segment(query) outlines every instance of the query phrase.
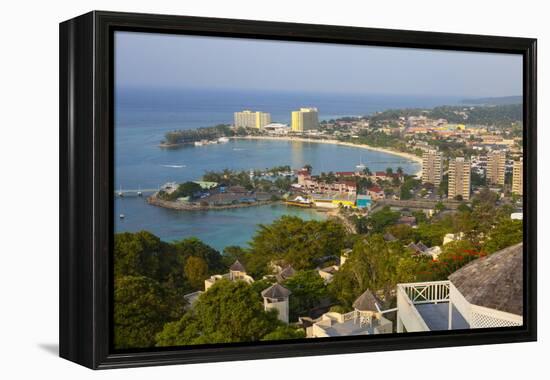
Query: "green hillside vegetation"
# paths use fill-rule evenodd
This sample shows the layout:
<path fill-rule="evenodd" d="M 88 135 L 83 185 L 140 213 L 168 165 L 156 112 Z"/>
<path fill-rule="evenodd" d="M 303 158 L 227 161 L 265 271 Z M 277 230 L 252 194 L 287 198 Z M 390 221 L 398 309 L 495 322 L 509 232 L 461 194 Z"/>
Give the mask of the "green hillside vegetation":
<path fill-rule="evenodd" d="M 229 125 L 224 124 L 220 124 L 212 127 L 203 127 L 195 129 L 170 131 L 165 134 L 165 139 L 162 143 L 173 144 L 189 143 L 202 140 L 211 140 L 226 136 L 232 136 L 233 134 Z"/>
<path fill-rule="evenodd" d="M 431 119 L 445 119 L 450 123 L 454 123 L 495 126 L 500 127 L 506 127 L 522 122 L 522 103 L 517 104 L 503 104 L 487 105 L 465 106 L 439 106 L 432 109 L 395 109 L 377 113 L 370 117 L 371 126 L 376 127 L 389 120 L 395 120 L 401 117 L 407 118 L 413 116 L 425 116 Z"/>
<path fill-rule="evenodd" d="M 195 238 L 167 244 L 148 232 L 116 234 L 115 239 L 115 346 L 119 348 L 163 346 L 303 338 L 303 332 L 280 322 L 274 313 L 264 311 L 260 292 L 272 284 L 270 280 L 261 280 L 263 275 L 272 273 L 270 264 L 277 260 L 293 266 L 296 274 L 282 283 L 292 292 L 290 299 L 290 322 L 296 322 L 299 316 L 306 316 L 322 302 L 332 305 L 333 310 L 349 311 L 354 300 L 367 289 L 374 290 L 386 309 L 395 305 L 394 289 L 397 283 L 442 280 L 461 267 L 471 261 L 522 241 L 522 222 L 510 219 L 511 206 L 498 204 L 495 193 L 486 191 L 475 196 L 470 205 L 463 204 L 456 212 L 444 213 L 430 218 L 418 216 L 418 228 L 395 224 L 397 213 L 386 208 L 366 218 L 360 234 L 349 234 L 338 221 L 305 221 L 296 217 L 284 216 L 270 224 L 261 226 L 247 247 L 227 247 L 223 255 Z M 204 279 L 213 274 L 224 273 L 237 258 L 257 281 L 251 284 L 221 280 L 200 296 L 194 307 L 186 311 L 182 295 L 197 290 L 203 290 Z M 343 250 L 351 248 L 347 261 L 335 274 L 332 282 L 326 286 L 316 269 L 333 263 Z M 442 252 L 437 261 L 421 256 L 413 256 L 407 245 L 418 240 L 429 246 L 441 245 Z M 462 239 L 442 246 L 444 236 L 448 233 L 463 233 Z M 383 236 L 390 232 L 397 240 L 387 242 Z"/>
<path fill-rule="evenodd" d="M 233 282 L 226 280 L 222 280 L 215 283 L 209 290 L 200 297 L 193 309 L 187 312 L 180 320 L 166 324 L 157 337 L 157 346 L 173 346 L 197 344 L 227 343 L 234 342 L 251 342 L 261 340 L 266 336 L 277 339 L 289 339 L 303 337 L 299 332 L 279 321 L 275 311 L 265 312 L 263 308 L 261 295 L 249 285 L 242 281 Z"/>

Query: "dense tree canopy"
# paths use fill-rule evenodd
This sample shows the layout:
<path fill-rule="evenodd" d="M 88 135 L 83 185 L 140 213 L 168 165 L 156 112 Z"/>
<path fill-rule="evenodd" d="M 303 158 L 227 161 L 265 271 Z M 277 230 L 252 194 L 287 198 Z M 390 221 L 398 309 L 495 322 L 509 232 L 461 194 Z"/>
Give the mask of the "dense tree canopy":
<path fill-rule="evenodd" d="M 483 244 L 483 248 L 486 252 L 491 253 L 521 242 L 523 239 L 523 224 L 521 220 L 502 219 L 489 233 L 486 242 Z"/>
<path fill-rule="evenodd" d="M 204 281 L 208 276 L 208 266 L 206 262 L 203 258 L 199 257 L 192 256 L 187 259 L 184 268 L 184 273 L 188 280 L 190 285 L 194 288 L 199 289 L 203 286 Z"/>
<path fill-rule="evenodd" d="M 143 276 L 126 276 L 115 279 L 114 306 L 114 339 L 115 347 L 120 349 L 142 347 L 142 348 L 154 346 L 155 342 L 155 336 L 163 327 L 165 323 L 176 320 L 182 316 L 184 305 L 183 299 L 151 279 Z"/>
<path fill-rule="evenodd" d="M 243 281 L 231 282 L 227 280 L 222 280 L 217 282 L 205 293 L 201 295 L 194 307 L 178 321 L 167 324 L 157 336 L 157 346 L 171 346 L 195 344 L 241 342 L 248 342 L 260 340 L 266 335 L 272 332 L 283 324 L 277 318 L 276 312 L 264 312 L 261 295 Z"/>
<path fill-rule="evenodd" d="M 166 244 L 157 237 L 149 232 L 143 231 L 135 233 L 123 233 L 115 235 L 115 240 L 114 253 L 115 257 L 114 264 L 114 271 L 115 277 L 128 276 L 144 276 L 156 278 L 159 271 L 161 257 L 166 251 Z"/>
<path fill-rule="evenodd" d="M 284 286 L 292 292 L 292 294 L 289 299 L 290 317 L 290 321 L 295 321 L 301 316 L 308 316 L 311 309 L 317 306 L 322 299 L 328 296 L 327 290 L 323 280 L 317 272 L 317 271 L 310 270 L 308 271 L 299 271 L 293 276 L 284 282 Z"/>
<path fill-rule="evenodd" d="M 188 181 L 178 185 L 177 189 L 171 193 L 167 193 L 163 191 L 159 192 L 159 197 L 165 200 L 171 201 L 175 201 L 179 198 L 189 197 L 193 197 L 195 195 L 200 193 L 202 189 L 200 185 L 194 182 Z"/>
<path fill-rule="evenodd" d="M 265 335 L 261 340 L 265 341 L 280 340 L 296 339 L 305 338 L 306 335 L 303 329 L 297 329 L 294 327 L 287 325 L 277 327 L 277 328 L 271 332 Z"/>
<path fill-rule="evenodd" d="M 268 273 L 268 264 L 274 260 L 283 260 L 297 270 L 314 269 L 323 258 L 339 254 L 346 241 L 346 231 L 340 223 L 331 220 L 323 221 L 305 221 L 297 217 L 284 216 L 269 225 L 261 225 L 250 243 L 251 248 L 246 260 L 247 270 L 256 277 Z"/>
<path fill-rule="evenodd" d="M 385 228 L 396 223 L 400 216 L 400 213 L 396 211 L 392 211 L 389 206 L 385 206 L 382 210 L 371 214 L 367 219 L 367 223 L 369 230 L 373 233 L 379 233 L 384 232 Z"/>
<path fill-rule="evenodd" d="M 391 303 L 391 291 L 397 282 L 397 268 L 399 261 L 404 255 L 402 246 L 399 242 L 395 243 L 387 243 L 380 234 L 375 234 L 363 239 L 359 239 L 355 244 L 351 253 L 342 268 L 335 275 L 330 287 L 332 295 L 343 305 L 349 307 L 358 296 L 368 289 L 381 291 L 387 304 Z"/>

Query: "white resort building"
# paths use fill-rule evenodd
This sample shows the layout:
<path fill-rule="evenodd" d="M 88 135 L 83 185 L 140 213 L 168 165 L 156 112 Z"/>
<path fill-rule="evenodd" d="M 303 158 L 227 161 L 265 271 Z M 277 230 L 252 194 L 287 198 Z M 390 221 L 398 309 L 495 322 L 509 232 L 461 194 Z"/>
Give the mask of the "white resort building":
<path fill-rule="evenodd" d="M 392 333 L 392 322 L 383 316 L 384 312 L 380 310 L 380 302 L 372 292 L 367 289 L 362 295 L 357 298 L 353 304 L 354 310 L 350 312 L 343 314 L 335 312 L 327 312 L 317 319 L 312 321 L 310 326 L 306 327 L 306 338 L 332 337 L 356 335 L 367 335 L 387 333 Z M 302 323 L 307 322 L 302 318 Z"/>
<path fill-rule="evenodd" d="M 277 283 L 276 283 L 261 292 L 261 294 L 264 300 L 264 311 L 275 310 L 277 311 L 279 320 L 288 324 L 289 322 L 289 296 L 292 294 L 289 290 Z"/>
<path fill-rule="evenodd" d="M 439 281 L 419 283 L 406 283 L 397 285 L 397 332 L 408 332 L 497 327 L 521 326 L 523 322 L 523 242 L 486 256 L 476 259 L 450 275 L 447 281 Z"/>
<path fill-rule="evenodd" d="M 228 273 L 221 275 L 214 275 L 209 278 L 205 280 L 205 291 L 207 291 L 215 282 L 220 280 L 225 279 L 232 281 L 242 280 L 250 284 L 254 282 L 254 280 L 251 276 L 247 275 L 244 267 L 238 260 L 230 266 Z"/>

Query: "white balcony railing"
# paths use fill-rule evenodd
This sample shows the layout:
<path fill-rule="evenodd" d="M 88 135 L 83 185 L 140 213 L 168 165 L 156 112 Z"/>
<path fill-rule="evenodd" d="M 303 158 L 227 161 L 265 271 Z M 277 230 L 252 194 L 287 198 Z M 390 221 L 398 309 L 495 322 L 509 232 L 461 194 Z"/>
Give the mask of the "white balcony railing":
<path fill-rule="evenodd" d="M 450 285 L 449 281 L 436 281 L 432 282 L 399 284 L 397 289 L 401 289 L 405 293 L 412 304 L 434 303 L 445 302 L 449 302 L 449 293 Z"/>
<path fill-rule="evenodd" d="M 397 331 L 402 332 L 404 327 L 408 332 L 417 331 L 429 331 L 431 330 L 415 305 L 430 304 L 447 303 L 449 308 L 447 317 L 449 329 L 453 328 L 453 313 L 459 313 L 465 324 L 471 328 L 518 326 L 522 326 L 522 317 L 517 315 L 504 312 L 493 309 L 471 304 L 462 295 L 450 281 L 436 281 L 432 282 L 416 283 L 397 284 L 397 306 L 398 310 L 397 321 Z"/>
<path fill-rule="evenodd" d="M 435 281 L 433 282 L 406 283 L 397 285 L 397 306 L 398 310 L 397 321 L 397 332 L 403 332 L 403 328 L 410 332 L 415 331 L 431 331 L 415 305 L 426 304 L 448 303 L 450 295 L 450 281 Z"/>

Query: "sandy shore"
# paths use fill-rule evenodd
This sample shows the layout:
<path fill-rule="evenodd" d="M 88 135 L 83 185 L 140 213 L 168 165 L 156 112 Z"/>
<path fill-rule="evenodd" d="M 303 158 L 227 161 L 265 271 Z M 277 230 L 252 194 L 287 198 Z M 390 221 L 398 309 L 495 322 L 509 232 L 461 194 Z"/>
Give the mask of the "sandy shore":
<path fill-rule="evenodd" d="M 385 153 L 405 158 L 412 161 L 422 164 L 422 158 L 412 154 L 393 150 L 385 148 L 375 147 L 363 144 L 357 144 L 335 140 L 323 139 L 312 139 L 300 137 L 291 137 L 287 136 L 283 137 L 263 136 L 248 136 L 244 137 L 230 137 L 233 139 L 237 139 L 281 141 L 296 141 L 312 143 L 332 144 L 364 149 Z M 422 173 L 421 169 L 414 175 L 420 177 Z"/>

